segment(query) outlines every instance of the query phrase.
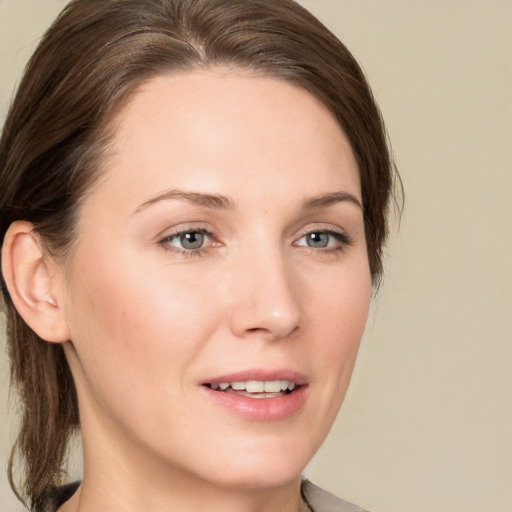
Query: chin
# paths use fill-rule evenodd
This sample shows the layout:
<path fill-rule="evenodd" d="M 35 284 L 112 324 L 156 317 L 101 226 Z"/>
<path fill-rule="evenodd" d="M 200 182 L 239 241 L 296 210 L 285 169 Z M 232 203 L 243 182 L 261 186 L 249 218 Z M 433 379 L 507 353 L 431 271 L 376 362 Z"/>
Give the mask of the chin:
<path fill-rule="evenodd" d="M 310 460 L 314 453 L 306 449 L 306 443 L 297 441 L 290 443 L 282 442 L 277 445 L 263 441 L 245 449 L 240 449 L 234 446 L 228 449 L 216 459 L 210 475 L 215 473 L 215 483 L 221 486 L 244 489 L 270 488 L 283 486 L 299 479 L 304 469 Z"/>
<path fill-rule="evenodd" d="M 239 471 L 226 471 L 211 483 L 215 485 L 228 488 L 241 489 L 267 489 L 283 487 L 300 479 L 302 472 L 304 468 L 284 468 L 280 471 L 270 470 L 270 466 L 274 465 L 272 460 L 265 467 L 259 468 L 243 469 Z"/>

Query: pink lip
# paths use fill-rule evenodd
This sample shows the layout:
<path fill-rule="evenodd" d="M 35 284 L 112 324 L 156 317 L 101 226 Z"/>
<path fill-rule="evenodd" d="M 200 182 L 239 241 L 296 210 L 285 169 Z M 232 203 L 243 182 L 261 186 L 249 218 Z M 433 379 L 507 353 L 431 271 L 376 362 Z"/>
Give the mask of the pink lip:
<path fill-rule="evenodd" d="M 210 400 L 240 417 L 247 420 L 264 422 L 284 420 L 298 413 L 303 407 L 308 395 L 308 386 L 307 379 L 298 373 L 290 370 L 274 370 L 254 369 L 221 376 L 206 380 L 202 383 L 201 388 Z M 290 393 L 279 397 L 258 399 L 235 394 L 217 391 L 210 388 L 205 384 L 218 384 L 222 382 L 249 381 L 248 380 L 268 381 L 275 380 L 286 380 L 295 382 L 298 386 Z"/>

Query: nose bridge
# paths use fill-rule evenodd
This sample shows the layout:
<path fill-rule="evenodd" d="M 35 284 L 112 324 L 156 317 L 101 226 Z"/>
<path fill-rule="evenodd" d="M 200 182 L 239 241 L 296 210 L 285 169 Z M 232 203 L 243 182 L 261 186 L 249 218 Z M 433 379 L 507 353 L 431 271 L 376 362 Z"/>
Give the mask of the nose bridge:
<path fill-rule="evenodd" d="M 285 338 L 299 328 L 302 316 L 298 277 L 292 263 L 279 244 L 270 245 L 265 244 L 264 248 L 240 255 L 239 272 L 234 284 L 232 309 L 231 314 L 231 327 L 236 336 L 259 335 L 273 339 Z"/>

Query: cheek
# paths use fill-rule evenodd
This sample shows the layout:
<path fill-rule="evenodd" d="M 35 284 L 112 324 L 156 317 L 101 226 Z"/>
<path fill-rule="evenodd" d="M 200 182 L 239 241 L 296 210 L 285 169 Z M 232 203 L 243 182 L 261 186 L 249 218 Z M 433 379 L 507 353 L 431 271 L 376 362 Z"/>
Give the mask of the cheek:
<path fill-rule="evenodd" d="M 215 319 L 208 298 L 196 284 L 193 276 L 169 275 L 163 267 L 153 272 L 144 271 L 137 263 L 137 257 L 111 258 L 104 256 L 93 264 L 88 261 L 77 261 L 70 291 L 72 300 L 68 315 L 72 341 L 80 362 L 80 369 L 91 388 L 124 403 L 127 389 L 133 398 L 144 393 L 143 388 L 149 386 L 157 392 L 174 392 L 181 387 L 181 380 L 186 369 L 198 355 L 215 327 Z M 85 279 L 76 278 L 81 275 L 89 277 Z M 199 318 L 198 311 L 203 312 Z"/>
<path fill-rule="evenodd" d="M 366 323 L 371 297 L 371 278 L 366 266 L 353 267 L 330 281 L 328 293 L 317 294 L 317 304 L 313 309 L 317 312 L 311 320 L 321 334 L 316 337 L 318 341 L 317 349 L 322 351 L 321 363 L 322 367 L 319 374 L 324 376 L 329 385 L 335 387 L 341 395 L 342 399 L 348 385 Z"/>
<path fill-rule="evenodd" d="M 123 346 L 136 339 L 138 344 L 144 345 L 150 340 L 167 344 L 176 339 L 176 334 L 180 333 L 183 338 L 188 338 L 197 326 L 196 312 L 207 306 L 206 294 L 202 293 L 193 276 L 185 276 L 167 271 L 164 267 L 152 272 L 146 271 L 142 265 L 138 265 L 136 257 L 125 255 L 121 258 L 103 258 L 93 265 L 78 263 L 75 275 L 89 276 L 83 280 L 73 278 L 74 287 L 71 291 L 73 304 L 72 316 L 76 314 L 75 320 L 82 324 L 77 326 L 76 334 L 96 328 L 114 344 Z M 161 335 L 155 338 L 156 332 Z"/>

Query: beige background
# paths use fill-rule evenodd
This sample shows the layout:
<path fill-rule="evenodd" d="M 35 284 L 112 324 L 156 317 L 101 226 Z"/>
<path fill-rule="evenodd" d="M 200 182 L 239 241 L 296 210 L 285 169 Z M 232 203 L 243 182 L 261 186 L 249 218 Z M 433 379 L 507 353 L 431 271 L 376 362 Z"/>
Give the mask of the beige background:
<path fill-rule="evenodd" d="M 312 480 L 376 512 L 512 512 L 512 203 L 512 0 L 469 1 L 461 0 L 307 0 L 303 1 L 340 36 L 364 66 L 385 116 L 407 194 L 407 206 L 399 236 L 394 236 L 387 252 L 387 274 L 382 292 L 375 303 L 351 388 L 334 430 L 307 471 Z M 14 85 L 38 37 L 64 3 L 58 0 L 0 0 L 0 123 L 4 116 Z M 4 458 L 11 420 L 4 421 L 7 370 L 3 356 L 1 366 L 1 445 Z M 18 510 L 7 489 L 5 477 L 0 477 L 0 511 L 9 512 Z"/>

